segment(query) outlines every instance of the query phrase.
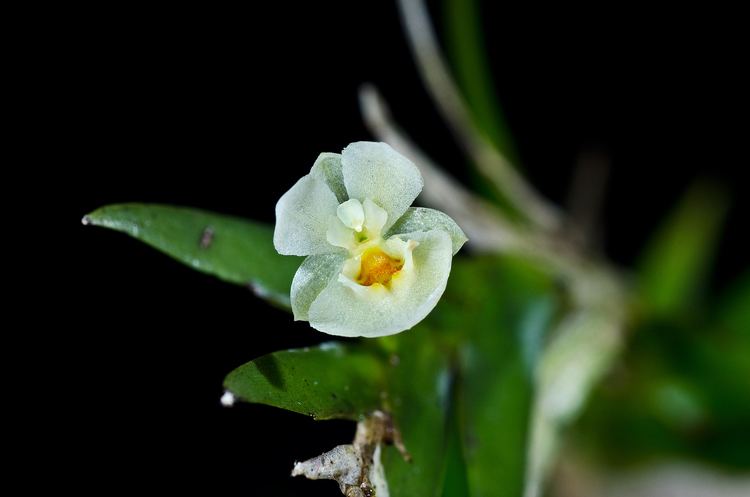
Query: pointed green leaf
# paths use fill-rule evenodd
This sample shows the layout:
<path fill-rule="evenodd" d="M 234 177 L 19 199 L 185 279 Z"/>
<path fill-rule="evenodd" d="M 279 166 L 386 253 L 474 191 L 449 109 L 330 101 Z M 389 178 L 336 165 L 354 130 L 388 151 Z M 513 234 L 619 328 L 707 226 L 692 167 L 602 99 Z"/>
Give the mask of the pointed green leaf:
<path fill-rule="evenodd" d="M 232 371 L 225 379 L 224 388 L 241 401 L 264 404 L 312 416 L 317 419 L 330 419 L 337 418 L 357 420 L 363 415 L 381 407 L 381 393 L 385 389 L 383 363 L 376 353 L 357 346 L 346 346 L 333 341 L 316 347 L 275 352 L 256 359 Z"/>
<path fill-rule="evenodd" d="M 677 207 L 651 240 L 645 250 L 638 269 L 639 284 L 642 297 L 647 309 L 657 314 L 664 315 L 674 313 L 687 308 L 692 304 L 704 289 L 705 279 L 712 263 L 720 232 L 720 228 L 727 209 L 727 201 L 722 191 L 715 186 L 705 183 L 696 183 L 685 195 Z"/>
<path fill-rule="evenodd" d="M 213 275 L 225 281 L 242 285 L 248 285 L 260 296 L 285 307 L 289 307 L 289 293 L 292 279 L 303 258 L 278 255 L 273 245 L 273 228 L 262 224 L 243 219 L 190 208 L 151 204 L 120 204 L 102 207 L 84 217 L 84 223 L 108 228 L 126 233 L 142 241 L 199 271 Z"/>

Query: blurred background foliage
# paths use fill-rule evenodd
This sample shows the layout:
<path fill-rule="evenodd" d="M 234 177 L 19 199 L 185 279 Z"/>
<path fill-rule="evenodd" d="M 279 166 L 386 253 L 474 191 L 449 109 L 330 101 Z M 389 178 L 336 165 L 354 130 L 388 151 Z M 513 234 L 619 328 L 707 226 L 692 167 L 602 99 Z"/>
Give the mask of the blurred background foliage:
<path fill-rule="evenodd" d="M 625 352 L 613 364 L 609 373 L 595 390 L 573 431 L 570 443 L 579 449 L 584 448 L 591 460 L 609 465 L 615 471 L 666 459 L 691 460 L 719 467 L 734 473 L 750 473 L 750 302 L 750 269 L 712 295 L 710 281 L 725 217 L 731 202 L 726 188 L 710 179 L 698 179 L 692 184 L 643 248 L 632 278 L 634 304 Z M 518 156 L 493 90 L 492 72 L 483 45 L 481 6 L 479 0 L 444 0 L 444 17 L 447 47 L 461 90 L 472 113 L 474 123 L 497 148 L 517 164 Z"/>

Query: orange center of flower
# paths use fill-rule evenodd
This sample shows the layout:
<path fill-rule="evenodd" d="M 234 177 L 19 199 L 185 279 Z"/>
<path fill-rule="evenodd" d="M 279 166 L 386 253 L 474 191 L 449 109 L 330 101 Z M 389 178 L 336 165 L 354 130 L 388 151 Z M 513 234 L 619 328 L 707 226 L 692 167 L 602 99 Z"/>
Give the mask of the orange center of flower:
<path fill-rule="evenodd" d="M 395 259 L 388 255 L 378 248 L 372 248 L 363 253 L 361 260 L 361 266 L 360 273 L 357 279 L 357 283 L 364 286 L 370 286 L 376 283 L 384 285 L 388 284 L 391 280 L 394 274 L 402 268 L 405 263 L 401 260 Z"/>

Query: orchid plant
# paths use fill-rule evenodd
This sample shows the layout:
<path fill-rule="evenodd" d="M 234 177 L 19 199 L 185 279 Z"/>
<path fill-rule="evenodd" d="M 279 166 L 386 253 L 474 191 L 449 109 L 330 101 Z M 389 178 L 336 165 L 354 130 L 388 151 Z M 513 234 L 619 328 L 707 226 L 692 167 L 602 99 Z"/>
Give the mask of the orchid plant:
<path fill-rule="evenodd" d="M 594 390 L 597 408 L 588 410 L 576 432 L 595 454 L 612 434 L 611 426 L 627 427 L 634 418 L 658 437 L 642 447 L 621 436 L 619 455 L 686 449 L 734 467 L 750 468 L 749 449 L 738 436 L 723 437 L 725 450 L 683 440 L 679 430 L 708 426 L 716 433 L 736 433 L 750 417 L 747 361 L 726 359 L 748 356 L 750 280 L 746 277 L 722 300 L 720 317 L 704 325 L 717 333 L 711 354 L 690 356 L 696 367 L 680 367 L 652 354 L 665 344 L 636 330 L 663 326 L 687 307 L 700 307 L 695 300 L 725 206 L 713 188 L 694 187 L 646 249 L 642 264 L 627 275 L 590 249 L 588 228 L 536 192 L 507 158 L 513 156 L 500 114 L 472 103 L 490 103 L 481 83 L 458 88 L 432 32 L 425 6 L 420 0 L 400 0 L 401 12 L 417 65 L 438 109 L 469 159 L 493 190 L 494 203 L 455 182 L 399 128 L 378 91 L 368 84 L 359 92 L 363 119 L 377 140 L 348 144 L 341 153 L 321 153 L 310 170 L 277 201 L 275 226 L 189 208 L 142 204 L 106 205 L 84 217 L 83 222 L 125 232 L 197 270 L 254 290 L 257 296 L 291 312 L 289 319 L 308 321 L 312 333 L 364 338 L 348 342 L 328 341 L 317 347 L 281 351 L 251 360 L 227 375 L 222 403 L 228 407 L 239 401 L 262 403 L 321 419 L 346 419 L 358 422 L 352 444 L 339 445 L 318 457 L 295 464 L 292 475 L 336 480 L 342 493 L 350 497 L 424 496 L 541 497 L 564 447 L 563 440 Z M 597 392 L 631 335 L 635 337 L 627 359 L 650 365 L 646 372 Z M 657 430 L 642 419 L 679 417 L 679 428 Z M 721 399 L 733 398 L 733 417 L 721 418 Z M 460 65 L 463 80 L 474 77 L 482 64 Z M 644 390 L 650 395 L 663 395 L 667 403 L 642 403 Z M 718 371 L 711 382 L 695 376 L 701 370 Z M 474 1 L 448 1 L 459 11 Z M 477 22 L 470 8 L 461 19 Z M 701 416 L 684 419 L 685 408 Z M 468 239 L 466 253 L 454 258 Z M 432 207 L 412 207 L 415 200 Z"/>

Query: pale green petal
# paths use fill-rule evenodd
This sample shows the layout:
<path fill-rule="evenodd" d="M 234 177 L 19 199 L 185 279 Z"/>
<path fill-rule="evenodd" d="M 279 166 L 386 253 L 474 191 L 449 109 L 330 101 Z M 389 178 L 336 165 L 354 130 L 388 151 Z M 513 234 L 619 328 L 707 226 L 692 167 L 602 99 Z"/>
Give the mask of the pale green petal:
<path fill-rule="evenodd" d="M 291 291 L 291 304 L 295 320 L 307 320 L 309 307 L 331 280 L 336 278 L 341 271 L 346 257 L 343 253 L 333 254 L 314 255 L 306 258 L 296 273 L 292 282 Z"/>
<path fill-rule="evenodd" d="M 363 206 L 365 215 L 365 226 L 368 232 L 374 236 L 380 236 L 383 226 L 386 224 L 388 215 L 386 211 L 380 207 L 368 198 L 363 202 Z"/>
<path fill-rule="evenodd" d="M 384 229 L 387 229 L 398 220 L 413 202 L 422 189 L 423 181 L 418 169 L 410 160 L 398 153 L 385 143 L 369 142 L 357 142 L 349 145 L 342 151 L 342 161 L 344 182 L 349 198 L 356 198 L 363 202 L 369 198 L 386 211 L 388 216 Z"/>
<path fill-rule="evenodd" d="M 354 257 L 346 260 L 343 265 L 341 273 L 341 276 L 352 281 L 359 275 L 361 268 L 361 257 Z"/>
<path fill-rule="evenodd" d="M 333 217 L 331 220 L 326 236 L 327 241 L 334 246 L 343 248 L 349 251 L 355 249 L 356 245 L 355 234 L 354 230 L 348 228 L 342 223 L 338 217 Z"/>
<path fill-rule="evenodd" d="M 311 169 L 310 175 L 325 182 L 336 196 L 339 203 L 343 203 L 349 198 L 345 189 L 342 169 L 341 154 L 329 153 L 321 153 L 318 157 Z"/>
<path fill-rule="evenodd" d="M 338 276 L 338 282 L 346 287 L 356 294 L 358 298 L 369 299 L 371 300 L 377 297 L 387 295 L 388 290 L 383 285 L 375 284 L 371 286 L 363 286 L 359 284 L 347 275 L 343 273 Z"/>
<path fill-rule="evenodd" d="M 274 234 L 274 245 L 279 254 L 300 256 L 335 252 L 339 250 L 327 242 L 327 232 L 338 206 L 337 198 L 324 182 L 309 175 L 305 175 L 294 186 L 279 199 L 276 206 L 276 222 Z"/>
<path fill-rule="evenodd" d="M 440 211 L 427 208 L 409 208 L 403 216 L 391 227 L 387 236 L 397 235 L 401 233 L 407 233 L 419 231 L 428 231 L 436 229 L 442 230 L 448 233 L 452 242 L 453 252 L 454 256 L 468 239 L 461 229 L 452 218 Z"/>
<path fill-rule="evenodd" d="M 434 308 L 444 291 L 450 271 L 452 259 L 452 244 L 447 232 L 439 230 L 401 235 L 402 240 L 415 240 L 418 244 L 413 251 L 413 277 L 404 278 L 404 284 L 394 284 L 391 290 L 373 291 L 364 294 L 357 292 L 340 282 L 338 278 L 332 279 L 309 308 L 308 316 L 312 327 L 318 330 L 332 335 L 376 337 L 397 333 L 410 328 L 418 323 Z"/>

